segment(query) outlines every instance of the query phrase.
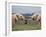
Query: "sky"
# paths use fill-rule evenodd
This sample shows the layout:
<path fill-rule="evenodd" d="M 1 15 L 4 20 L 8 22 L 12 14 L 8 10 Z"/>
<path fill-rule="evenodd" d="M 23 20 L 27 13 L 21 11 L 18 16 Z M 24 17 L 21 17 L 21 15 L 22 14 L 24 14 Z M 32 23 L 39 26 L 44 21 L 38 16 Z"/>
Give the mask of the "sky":
<path fill-rule="evenodd" d="M 41 7 L 31 6 L 17 6 L 13 5 L 12 8 L 12 13 L 25 13 L 23 14 L 28 13 L 32 13 L 41 14 Z"/>

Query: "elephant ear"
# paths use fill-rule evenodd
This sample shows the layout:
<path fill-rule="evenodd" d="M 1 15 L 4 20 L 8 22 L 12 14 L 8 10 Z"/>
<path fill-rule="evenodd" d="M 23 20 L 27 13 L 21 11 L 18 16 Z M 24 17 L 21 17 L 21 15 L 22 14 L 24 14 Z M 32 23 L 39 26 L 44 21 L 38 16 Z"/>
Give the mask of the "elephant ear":
<path fill-rule="evenodd" d="M 22 16 L 23 19 L 26 19 L 24 18 L 26 17 Z"/>
<path fill-rule="evenodd" d="M 17 18 L 19 18 L 19 15 L 16 15 Z"/>
<path fill-rule="evenodd" d="M 37 19 L 37 21 L 41 21 L 41 16 L 38 16 Z"/>

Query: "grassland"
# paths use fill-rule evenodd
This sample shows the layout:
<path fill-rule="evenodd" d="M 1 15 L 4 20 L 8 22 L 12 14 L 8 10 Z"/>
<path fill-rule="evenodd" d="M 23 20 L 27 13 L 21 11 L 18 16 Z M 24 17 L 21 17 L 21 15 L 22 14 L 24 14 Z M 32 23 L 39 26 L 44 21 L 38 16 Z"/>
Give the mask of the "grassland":
<path fill-rule="evenodd" d="M 29 24 L 16 24 L 12 29 L 12 31 L 17 31 L 28 30 L 40 30 L 41 28 L 41 24 L 40 24 L 36 22 L 34 22 L 36 23 L 32 22 Z"/>

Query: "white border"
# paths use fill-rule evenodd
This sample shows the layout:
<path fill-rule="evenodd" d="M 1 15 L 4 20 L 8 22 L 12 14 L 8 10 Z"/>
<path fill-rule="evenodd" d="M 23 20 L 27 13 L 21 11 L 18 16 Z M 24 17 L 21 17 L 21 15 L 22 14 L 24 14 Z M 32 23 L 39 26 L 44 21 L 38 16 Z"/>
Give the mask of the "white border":
<path fill-rule="evenodd" d="M 30 32 L 33 33 L 34 32 L 35 33 L 35 32 L 41 32 L 45 30 L 45 26 L 43 21 L 44 18 L 43 17 L 44 17 L 44 13 L 45 11 L 44 11 L 45 5 L 40 5 L 38 4 L 38 5 L 35 4 L 34 5 L 31 4 L 25 4 L 25 5 L 24 4 L 16 4 L 16 3 L 12 3 L 12 4 L 8 3 L 7 5 L 8 5 L 8 7 L 7 8 L 9 7 L 9 9 L 7 9 L 7 25 L 8 25 L 8 32 L 7 33 L 9 34 L 9 31 L 11 35 L 13 34 L 13 35 L 17 33 L 19 33 L 22 32 L 23 33 L 23 32 L 26 32 L 26 31 L 15 31 L 15 32 L 12 32 L 12 26 L 11 26 L 11 23 L 12 22 L 11 19 L 12 17 L 11 17 L 11 7 L 12 5 L 19 5 L 19 6 L 39 6 L 42 7 L 41 11 L 42 13 L 41 13 L 41 17 L 42 17 L 41 23 L 42 22 L 41 24 L 42 24 L 42 30 L 27 30 L 27 32 Z M 10 6 L 10 7 L 9 6 Z M 10 10 L 10 11 L 9 11 Z M 9 30 L 10 30 L 10 31 Z"/>

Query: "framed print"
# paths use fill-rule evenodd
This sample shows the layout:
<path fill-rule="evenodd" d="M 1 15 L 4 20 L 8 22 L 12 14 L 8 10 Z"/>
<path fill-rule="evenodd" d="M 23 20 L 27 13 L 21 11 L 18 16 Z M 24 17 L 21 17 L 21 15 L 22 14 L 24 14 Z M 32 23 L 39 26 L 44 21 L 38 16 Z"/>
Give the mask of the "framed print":
<path fill-rule="evenodd" d="M 7 4 L 7 23 L 6 27 L 7 25 L 6 30 L 6 34 L 13 33 L 15 33 L 17 31 L 41 31 L 42 29 L 42 12 L 44 5 L 43 4 L 39 4 L 29 3 L 22 3 L 10 2 L 6 2 Z"/>
<path fill-rule="evenodd" d="M 12 14 L 12 31 L 21 31 L 21 30 L 41 30 L 41 6 L 37 6 L 36 4 L 35 6 L 32 5 L 32 6 L 30 4 L 27 4 L 27 5 L 26 4 L 23 5 L 23 4 L 20 4 L 20 5 L 17 4 L 17 5 L 16 4 L 15 5 L 12 4 L 12 5 L 10 6 L 11 8 L 10 9 L 13 12 L 11 14 Z M 16 24 L 14 25 L 14 24 Z M 16 18 L 16 19 L 15 18 Z M 15 23 L 16 22 L 16 23 Z"/>

